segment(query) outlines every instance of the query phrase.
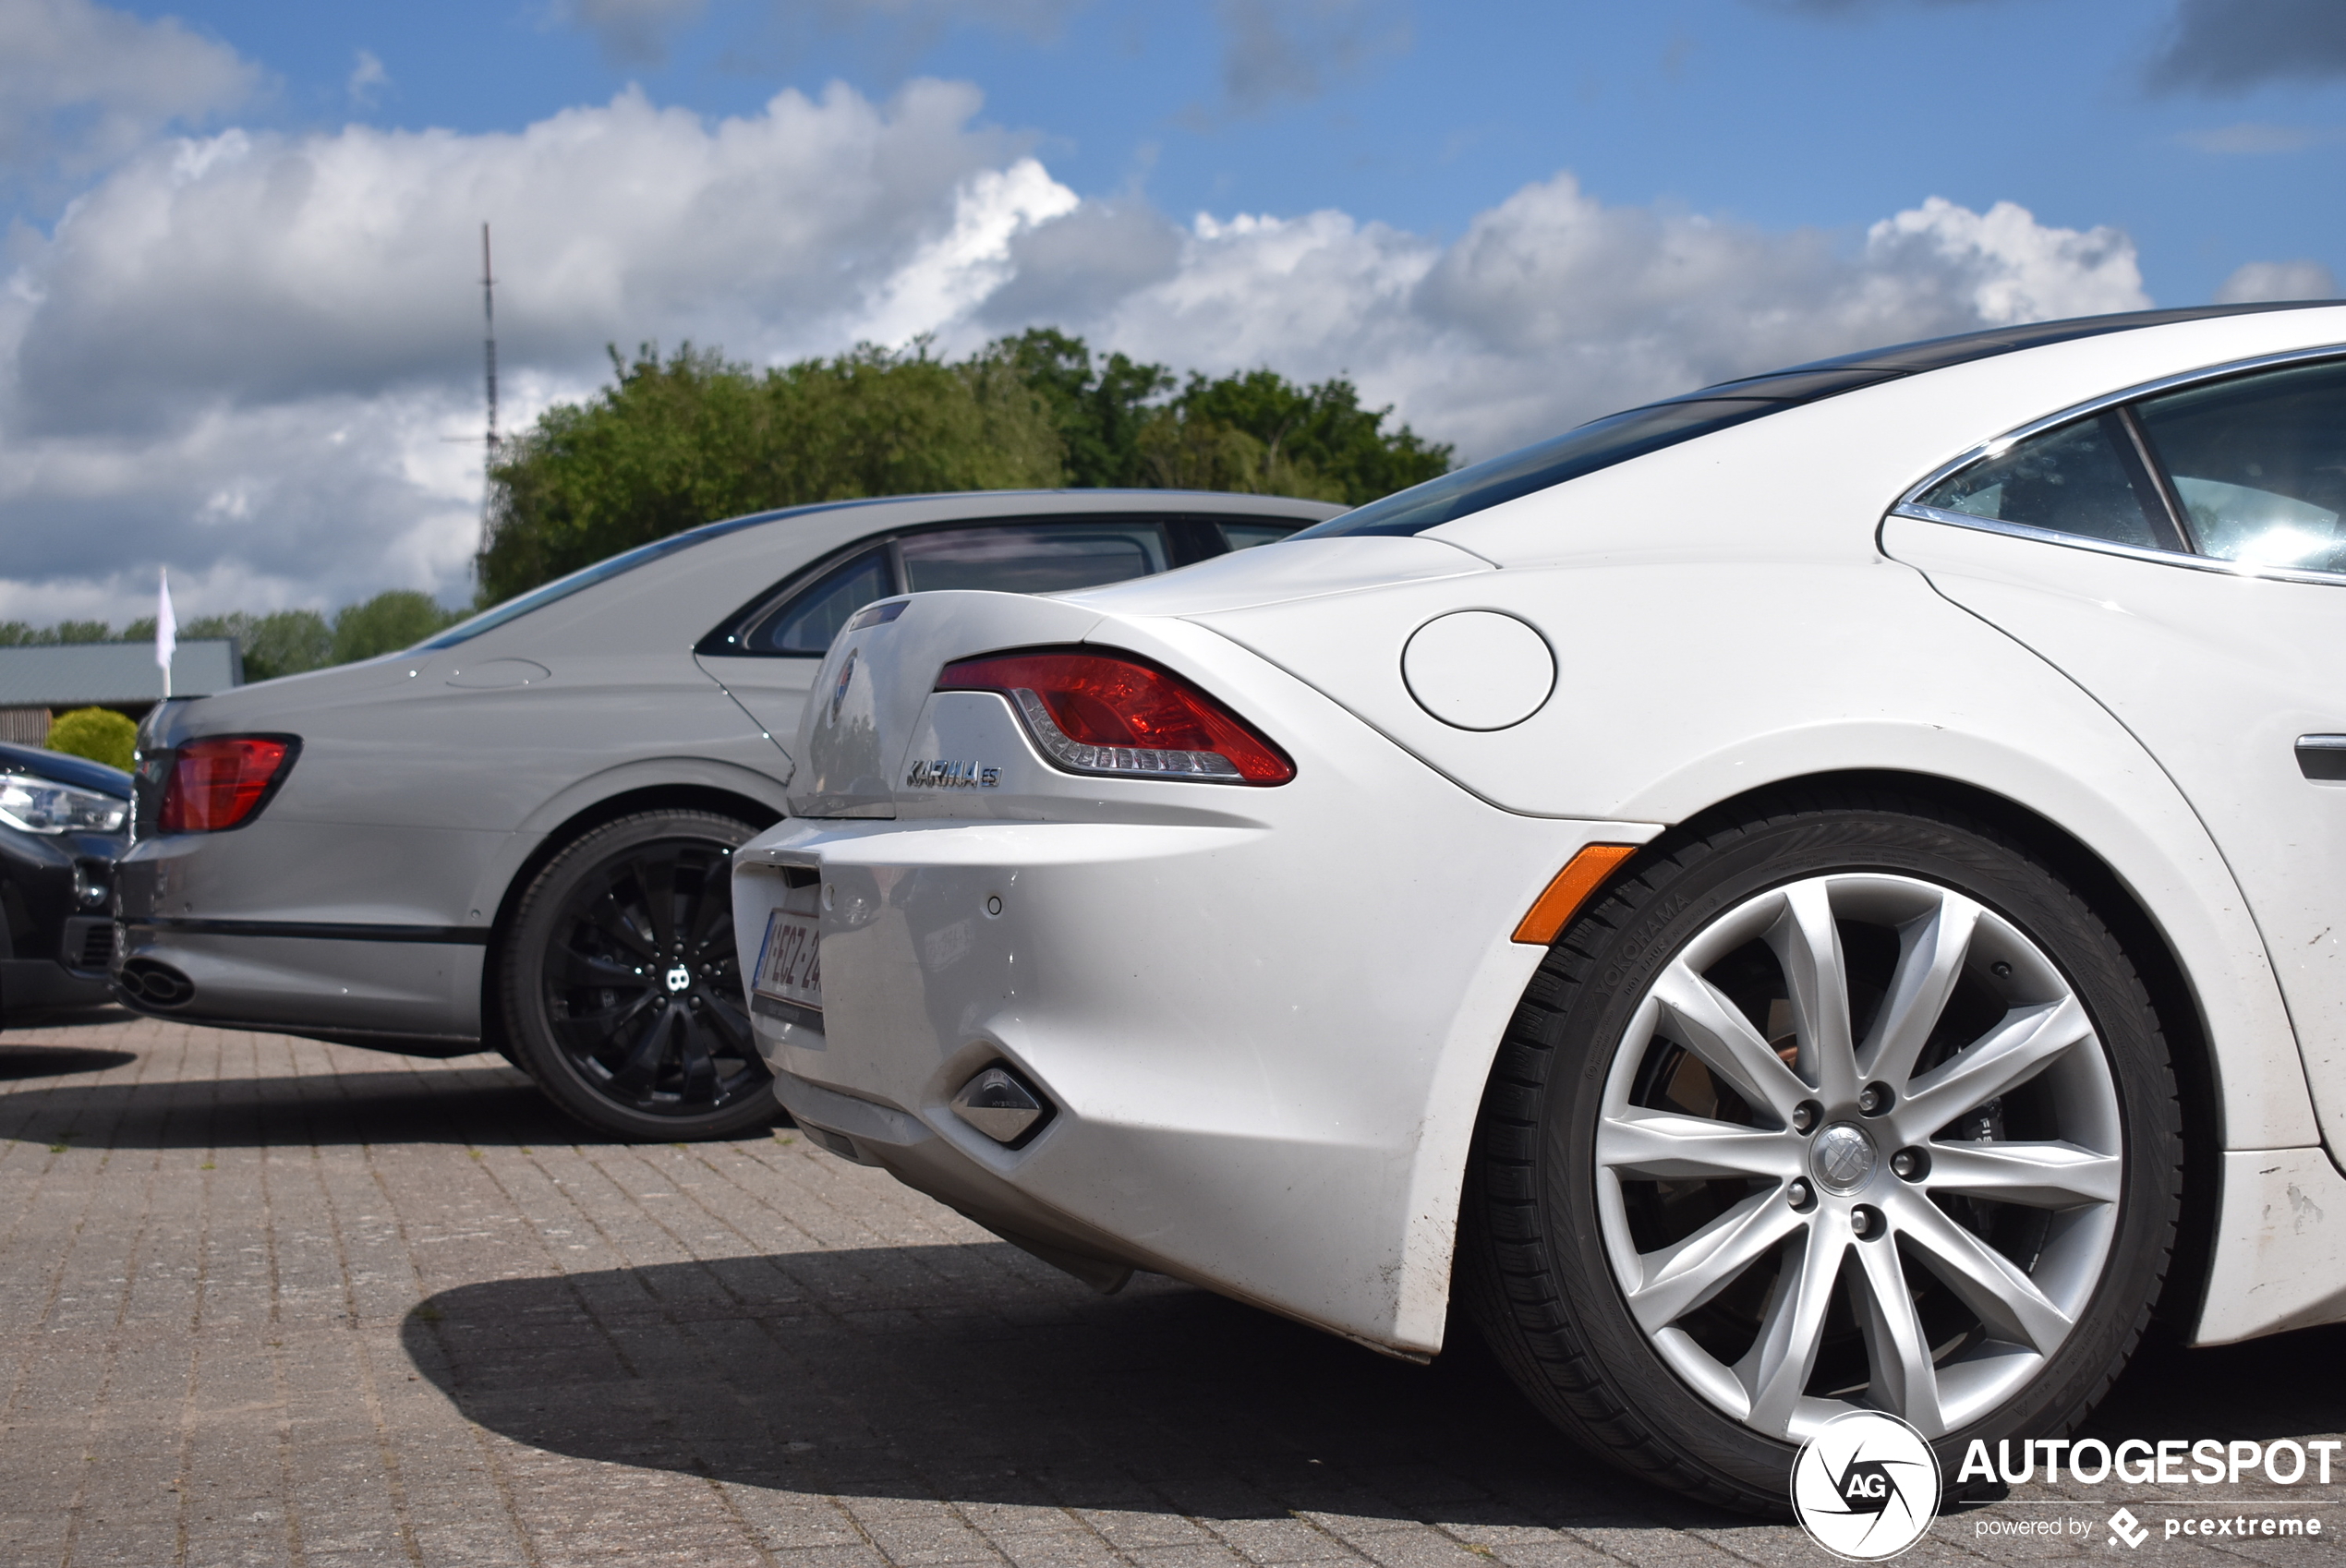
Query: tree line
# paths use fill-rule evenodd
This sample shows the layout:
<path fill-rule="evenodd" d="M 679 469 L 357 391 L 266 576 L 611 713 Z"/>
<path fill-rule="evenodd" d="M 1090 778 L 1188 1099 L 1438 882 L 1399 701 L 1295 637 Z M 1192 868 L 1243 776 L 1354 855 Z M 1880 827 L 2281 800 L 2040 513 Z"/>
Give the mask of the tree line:
<path fill-rule="evenodd" d="M 331 618 L 312 609 L 290 609 L 260 614 L 241 611 L 197 617 L 179 622 L 176 634 L 181 641 L 231 637 L 239 645 L 248 682 L 364 659 L 406 648 L 454 622 L 468 612 L 445 610 L 427 594 L 414 590 L 391 590 L 337 610 Z M 118 631 L 103 621 L 66 621 L 41 629 L 21 621 L 0 621 L 0 646 L 116 642 L 152 642 L 157 621 L 151 617 L 133 621 Z"/>
<path fill-rule="evenodd" d="M 493 604 L 608 556 L 716 518 L 821 501 L 966 489 L 1147 487 L 1288 495 L 1357 505 L 1449 471 L 1453 451 L 1388 421 L 1392 408 L 1365 409 L 1348 378 L 1300 386 L 1267 368 L 1215 378 L 1093 350 L 1082 338 L 1044 327 L 996 341 L 961 361 L 934 356 L 925 340 L 901 352 L 865 344 L 845 355 L 761 369 L 685 344 L 665 356 L 647 344 L 629 360 L 612 349 L 613 382 L 585 403 L 556 404 L 508 444 L 491 468 L 489 525 L 478 566 L 480 604 Z"/>
<path fill-rule="evenodd" d="M 1156 488 L 1286 495 L 1357 505 L 1450 471 L 1454 450 L 1389 421 L 1392 408 L 1365 408 L 1348 378 L 1300 385 L 1266 368 L 1212 378 L 1091 348 L 1082 338 L 1040 327 L 996 341 L 961 361 L 936 356 L 925 339 L 900 352 L 864 344 L 846 354 L 761 369 L 687 344 L 666 355 L 645 344 L 631 359 L 611 350 L 614 381 L 581 404 L 557 404 L 504 445 L 490 470 L 489 516 L 477 567 L 476 608 L 485 609 L 604 558 L 711 520 L 796 505 L 889 495 L 998 488 Z M 461 618 L 419 591 L 394 589 L 326 615 L 308 609 L 201 616 L 181 623 L 180 638 L 234 637 L 250 681 L 367 658 L 411 646 Z M 115 631 L 105 621 L 0 622 L 0 645 L 152 640 L 150 618 Z"/>

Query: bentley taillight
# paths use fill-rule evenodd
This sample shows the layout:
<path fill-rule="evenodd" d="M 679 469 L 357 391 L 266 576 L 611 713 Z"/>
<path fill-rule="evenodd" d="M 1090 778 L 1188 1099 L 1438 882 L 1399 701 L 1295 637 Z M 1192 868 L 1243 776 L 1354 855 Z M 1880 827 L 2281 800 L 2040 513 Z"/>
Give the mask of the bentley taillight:
<path fill-rule="evenodd" d="M 159 813 L 160 830 L 166 833 L 218 831 L 236 827 L 250 820 L 283 780 L 298 752 L 299 741 L 288 736 L 202 737 L 176 747 Z"/>
<path fill-rule="evenodd" d="M 1129 655 L 1082 649 L 1034 649 L 963 660 L 946 667 L 936 684 L 938 691 L 968 690 L 998 692 L 1013 704 L 1044 754 L 1062 768 L 1082 773 L 1260 785 L 1279 785 L 1295 777 L 1295 766 L 1276 746 L 1212 698 L 1179 677 Z"/>

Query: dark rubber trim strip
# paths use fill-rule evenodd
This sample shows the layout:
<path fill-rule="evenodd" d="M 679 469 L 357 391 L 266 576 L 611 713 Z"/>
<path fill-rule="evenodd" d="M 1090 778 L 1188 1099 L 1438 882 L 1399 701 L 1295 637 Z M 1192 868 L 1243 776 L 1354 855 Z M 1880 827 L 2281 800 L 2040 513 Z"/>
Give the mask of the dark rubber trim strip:
<path fill-rule="evenodd" d="M 750 1006 L 754 1013 L 822 1035 L 824 1027 L 822 1012 L 761 994 L 753 994 Z"/>
<path fill-rule="evenodd" d="M 487 946 L 493 935 L 488 927 L 409 925 L 232 920 L 192 918 L 123 917 L 120 924 L 185 934 L 396 943 Z"/>

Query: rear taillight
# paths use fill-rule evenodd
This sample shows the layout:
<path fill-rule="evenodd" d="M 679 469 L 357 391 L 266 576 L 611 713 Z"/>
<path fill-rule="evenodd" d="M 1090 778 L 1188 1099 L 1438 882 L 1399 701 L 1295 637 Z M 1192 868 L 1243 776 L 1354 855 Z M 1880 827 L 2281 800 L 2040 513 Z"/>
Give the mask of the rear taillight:
<path fill-rule="evenodd" d="M 1022 651 L 964 660 L 945 667 L 936 689 L 991 691 L 1002 694 L 1016 706 L 1043 752 L 1058 766 L 1074 772 L 1260 785 L 1280 785 L 1294 777 L 1295 767 L 1277 748 L 1214 700 L 1182 680 L 1131 657 L 1085 650 L 1052 649 Z"/>
<path fill-rule="evenodd" d="M 166 833 L 217 831 L 239 826 L 252 818 L 289 771 L 299 747 L 292 736 L 206 737 L 186 742 L 176 748 L 159 813 L 160 830 Z"/>

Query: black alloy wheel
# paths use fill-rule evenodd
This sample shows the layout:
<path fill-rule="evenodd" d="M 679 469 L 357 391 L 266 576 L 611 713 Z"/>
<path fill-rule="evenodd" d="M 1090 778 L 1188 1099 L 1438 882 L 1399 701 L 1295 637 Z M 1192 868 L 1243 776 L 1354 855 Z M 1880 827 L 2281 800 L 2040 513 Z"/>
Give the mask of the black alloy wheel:
<path fill-rule="evenodd" d="M 756 833 L 748 824 L 707 812 L 663 809 L 602 824 L 566 847 L 545 866 L 524 897 L 507 941 L 501 976 L 509 1037 L 518 1062 L 564 1111 L 600 1131 L 640 1140 L 729 1139 L 769 1126 L 782 1116 L 755 1044 L 739 967 L 731 902 L 732 851 Z"/>

